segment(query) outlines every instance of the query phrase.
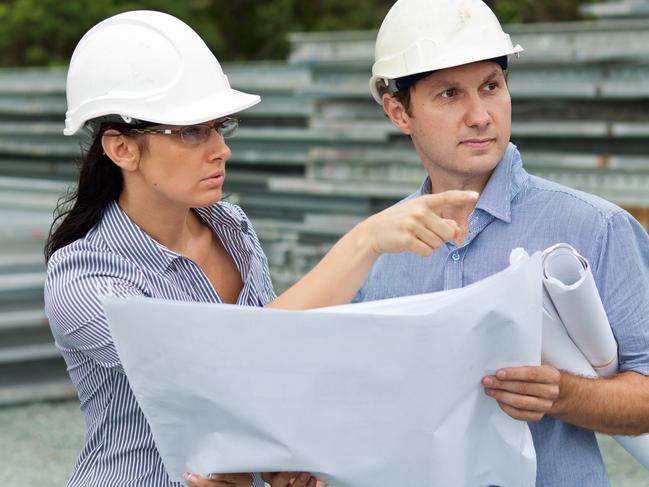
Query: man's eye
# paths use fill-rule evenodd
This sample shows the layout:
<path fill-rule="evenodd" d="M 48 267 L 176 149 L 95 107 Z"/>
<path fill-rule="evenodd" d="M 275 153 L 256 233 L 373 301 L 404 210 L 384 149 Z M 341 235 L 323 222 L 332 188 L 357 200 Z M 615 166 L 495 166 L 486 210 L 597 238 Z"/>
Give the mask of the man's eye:
<path fill-rule="evenodd" d="M 491 83 L 487 83 L 485 86 L 488 91 L 493 91 L 497 89 L 498 87 L 498 83 L 496 82 L 489 82 Z"/>
<path fill-rule="evenodd" d="M 441 94 L 442 97 L 446 98 L 450 98 L 456 95 L 456 90 L 452 88 L 450 89 L 444 90 Z"/>

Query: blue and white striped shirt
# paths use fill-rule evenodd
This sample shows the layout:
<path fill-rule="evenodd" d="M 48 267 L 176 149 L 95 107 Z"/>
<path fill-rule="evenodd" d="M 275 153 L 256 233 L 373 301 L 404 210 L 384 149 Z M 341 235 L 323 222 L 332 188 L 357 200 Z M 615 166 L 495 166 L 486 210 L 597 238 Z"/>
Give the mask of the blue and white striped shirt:
<path fill-rule="evenodd" d="M 413 253 L 387 254 L 380 257 L 354 301 L 368 301 L 459 288 L 481 280 L 507 267 L 511 249 L 521 246 L 531 253 L 545 249 L 558 242 L 569 243 L 588 259 L 614 334 L 619 346 L 620 370 L 649 375 L 649 237 L 640 224 L 624 210 L 600 198 L 530 175 L 523 169 L 521 157 L 516 147 L 510 144 L 503 158 L 495 169 L 470 218 L 469 237 L 459 248 L 449 243 L 428 257 L 421 257 Z M 609 483 L 594 433 L 546 416 L 541 422 L 529 423 L 537 455 L 537 487 L 608 487 Z M 406 199 L 431 193 L 431 182 L 427 178 L 420 190 Z"/>
<path fill-rule="evenodd" d="M 55 252 L 49 260 L 45 296 L 46 311 L 56 344 L 66 361 L 71 378 L 76 387 L 87 426 L 85 444 L 67 486 L 115 487 L 120 486 L 182 486 L 169 480 L 154 442 L 147 422 L 130 388 L 111 337 L 101 301 L 103 295 L 140 296 L 186 301 L 221 303 L 220 298 L 200 268 L 191 260 L 168 249 L 147 235 L 113 202 L 107 207 L 101 220 L 84 237 Z M 237 304 L 251 306 L 264 306 L 275 298 L 265 255 L 247 217 L 238 206 L 225 202 L 221 202 L 210 207 L 196 210 L 198 214 L 220 239 L 235 262 L 244 283 Z M 262 487 L 263 482 L 257 474 L 253 486 Z"/>

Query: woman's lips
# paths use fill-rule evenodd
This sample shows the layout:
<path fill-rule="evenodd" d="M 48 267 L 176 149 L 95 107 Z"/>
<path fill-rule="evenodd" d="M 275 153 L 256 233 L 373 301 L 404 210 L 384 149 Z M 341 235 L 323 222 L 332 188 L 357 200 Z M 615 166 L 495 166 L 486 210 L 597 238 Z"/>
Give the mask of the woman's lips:
<path fill-rule="evenodd" d="M 224 180 L 224 175 L 220 174 L 218 175 L 214 175 L 204 179 L 202 181 L 212 186 L 220 186 L 223 184 Z"/>

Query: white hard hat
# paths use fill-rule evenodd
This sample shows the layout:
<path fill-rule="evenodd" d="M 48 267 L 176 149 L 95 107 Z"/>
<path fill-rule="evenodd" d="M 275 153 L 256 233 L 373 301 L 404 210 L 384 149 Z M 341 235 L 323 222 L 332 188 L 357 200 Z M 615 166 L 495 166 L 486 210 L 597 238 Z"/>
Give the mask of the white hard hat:
<path fill-rule="evenodd" d="M 375 100 L 381 105 L 381 95 L 376 83 L 387 86 L 389 81 L 415 74 L 448 68 L 474 62 L 498 58 L 521 52 L 523 48 L 519 45 L 514 46 L 508 34 L 504 33 L 496 16 L 482 0 L 398 0 L 387 14 L 378 33 L 375 48 L 375 60 L 370 81 L 370 89 Z"/>
<path fill-rule="evenodd" d="M 138 120 L 171 125 L 189 125 L 219 118 L 253 106 L 260 101 L 260 97 L 231 89 L 229 82 L 217 60 L 203 41 L 187 24 L 168 14 L 152 11 L 131 11 L 108 18 L 95 26 L 83 36 L 72 55 L 67 80 L 67 109 L 64 134 L 73 135 L 89 120 L 108 115 L 121 115 L 124 121 Z"/>

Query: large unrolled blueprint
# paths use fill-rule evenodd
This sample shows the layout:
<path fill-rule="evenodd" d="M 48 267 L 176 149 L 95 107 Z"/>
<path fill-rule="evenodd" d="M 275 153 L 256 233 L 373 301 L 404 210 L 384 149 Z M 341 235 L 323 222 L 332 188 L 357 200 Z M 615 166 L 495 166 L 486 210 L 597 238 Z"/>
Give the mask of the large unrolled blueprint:
<path fill-rule="evenodd" d="M 571 245 L 561 243 L 549 248 L 542 254 L 544 293 L 543 339 L 542 344 L 542 360 L 558 368 L 587 377 L 609 377 L 617 373 L 618 366 L 617 345 L 612 332 L 587 259 L 583 258 Z M 649 471 L 649 434 L 635 437 L 616 435 L 612 437 Z M 519 249 L 512 253 L 511 261 L 515 262 L 517 258 L 526 254 Z"/>
<path fill-rule="evenodd" d="M 541 263 L 538 255 L 522 258 L 499 274 L 459 290 L 372 303 L 377 312 L 362 304 L 308 312 L 295 312 L 222 305 L 171 302 L 138 298 L 107 298 L 105 305 L 111 331 L 130 384 L 147 419 L 171 480 L 180 480 L 183 472 L 309 471 L 336 487 L 477 487 L 489 485 L 531 487 L 535 484 L 536 458 L 528 426 L 507 416 L 484 392 L 480 379 L 502 367 L 540 364 L 542 307 Z"/>

